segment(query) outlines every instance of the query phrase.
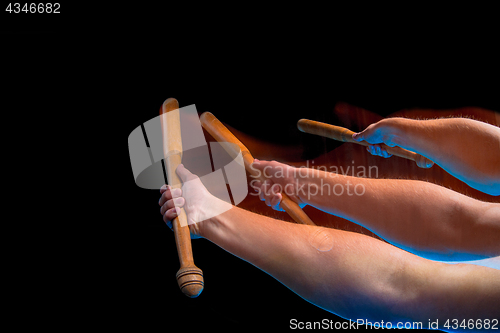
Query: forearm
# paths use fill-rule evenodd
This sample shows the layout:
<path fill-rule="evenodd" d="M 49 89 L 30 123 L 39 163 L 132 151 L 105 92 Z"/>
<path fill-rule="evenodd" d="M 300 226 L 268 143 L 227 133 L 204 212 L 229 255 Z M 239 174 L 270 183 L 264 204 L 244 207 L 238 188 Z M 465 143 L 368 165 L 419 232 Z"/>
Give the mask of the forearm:
<path fill-rule="evenodd" d="M 498 204 L 481 202 L 437 185 L 425 182 L 412 180 L 360 178 L 325 172 L 313 169 L 307 169 L 307 177 L 298 177 L 300 190 L 298 192 L 302 201 L 324 211 L 347 219 L 364 226 L 393 244 L 424 256 L 430 256 L 434 253 L 436 259 L 450 259 L 453 254 L 467 253 L 477 255 L 476 259 L 486 256 L 500 255 L 500 224 L 482 223 L 482 218 L 488 210 L 497 209 Z"/>
<path fill-rule="evenodd" d="M 393 143 L 403 148 L 413 151 L 429 158 L 448 172 L 472 187 L 492 195 L 500 195 L 500 128 L 482 122 L 464 118 L 455 118 L 424 120 L 416 120 L 401 118 L 387 119 L 394 124 L 394 134 Z"/>
<path fill-rule="evenodd" d="M 252 213 L 238 208 L 234 208 L 204 223 L 203 236 L 229 252 L 265 271 L 302 297 L 312 303 L 347 318 L 372 318 L 381 312 L 386 316 L 395 314 L 391 313 L 392 303 L 400 299 L 396 285 L 390 280 L 393 274 L 404 270 L 404 260 L 400 259 L 403 252 L 389 245 L 366 236 L 337 230 L 288 223 Z M 383 254 L 380 258 L 381 247 Z M 408 299 L 414 298 L 409 294 Z M 422 259 L 415 257 L 417 261 Z"/>
<path fill-rule="evenodd" d="M 436 312 L 434 307 L 452 308 L 449 305 L 465 297 L 471 298 L 462 306 L 467 310 L 467 318 L 474 318 L 482 313 L 488 313 L 482 305 L 472 308 L 466 304 L 479 304 L 478 300 L 486 300 L 486 304 L 491 305 L 490 298 L 498 295 L 500 276 L 496 270 L 480 267 L 473 267 L 470 276 L 486 276 L 482 281 L 493 285 L 485 290 L 494 294 L 484 295 L 481 286 L 473 279 L 457 278 L 453 275 L 456 269 L 451 265 L 436 263 L 420 258 L 380 241 L 364 235 L 337 230 L 293 224 L 261 216 L 236 208 L 234 208 L 203 223 L 203 236 L 226 250 L 260 268 L 278 280 L 303 298 L 314 304 L 343 317 L 353 319 L 362 318 L 381 321 L 418 320 L 425 321 L 447 315 L 451 318 L 458 318 L 442 310 Z M 453 293 L 447 293 L 444 281 L 450 285 L 462 287 Z M 446 295 L 444 299 L 438 297 Z"/>

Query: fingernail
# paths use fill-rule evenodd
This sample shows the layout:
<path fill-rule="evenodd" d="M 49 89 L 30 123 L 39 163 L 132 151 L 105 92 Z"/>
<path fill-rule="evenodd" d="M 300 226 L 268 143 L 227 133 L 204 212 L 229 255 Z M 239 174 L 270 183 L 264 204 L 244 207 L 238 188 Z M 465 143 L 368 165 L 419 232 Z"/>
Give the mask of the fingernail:
<path fill-rule="evenodd" d="M 183 199 L 181 198 L 175 198 L 174 200 L 174 204 L 177 205 L 181 205 L 183 203 Z"/>

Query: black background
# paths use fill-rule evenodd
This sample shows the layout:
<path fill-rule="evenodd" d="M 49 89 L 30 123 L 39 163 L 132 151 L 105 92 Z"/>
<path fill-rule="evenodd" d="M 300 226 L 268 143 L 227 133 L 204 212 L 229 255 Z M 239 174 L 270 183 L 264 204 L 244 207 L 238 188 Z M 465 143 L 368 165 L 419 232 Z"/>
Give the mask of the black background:
<path fill-rule="evenodd" d="M 196 264 L 204 271 L 205 289 L 198 299 L 188 299 L 179 292 L 175 279 L 178 263 L 172 232 L 162 222 L 158 204 L 159 192 L 141 189 L 135 185 L 128 155 L 127 137 L 136 127 L 157 115 L 162 102 L 169 97 L 175 97 L 183 107 L 195 103 L 199 112 L 210 111 L 224 122 L 255 137 L 281 143 L 300 144 L 306 139 L 296 130 L 296 120 L 305 117 L 325 121 L 332 120 L 331 112 L 338 101 L 345 101 L 385 116 L 404 108 L 451 108 L 475 105 L 500 112 L 498 54 L 494 47 L 496 32 L 488 18 L 473 25 L 461 16 L 452 16 L 450 23 L 429 25 L 429 19 L 401 16 L 393 22 L 375 18 L 367 24 L 359 18 L 339 22 L 338 16 L 309 21 L 295 19 L 268 27 L 259 16 L 244 20 L 240 29 L 238 19 L 198 21 L 186 13 L 170 24 L 151 26 L 146 12 L 129 9 L 123 12 L 108 11 L 96 16 L 78 14 L 74 8 L 57 20 L 41 19 L 35 24 L 27 18 L 15 19 L 2 31 L 5 83 L 4 93 L 20 131 L 28 129 L 49 149 L 32 149 L 35 161 L 47 161 L 32 178 L 42 183 L 51 180 L 50 193 L 58 196 L 57 206 L 52 202 L 49 211 L 56 212 L 55 227 L 39 248 L 42 254 L 32 254 L 30 263 L 41 269 L 51 290 L 48 294 L 45 283 L 34 284 L 46 299 L 58 299 L 48 320 L 57 322 L 69 317 L 68 327 L 126 326 L 143 330 L 172 328 L 181 322 L 193 328 L 260 328 L 286 330 L 292 317 L 302 321 L 343 320 L 306 302 L 265 273 L 205 240 L 192 241 Z M 444 14 L 436 21 L 443 23 Z"/>

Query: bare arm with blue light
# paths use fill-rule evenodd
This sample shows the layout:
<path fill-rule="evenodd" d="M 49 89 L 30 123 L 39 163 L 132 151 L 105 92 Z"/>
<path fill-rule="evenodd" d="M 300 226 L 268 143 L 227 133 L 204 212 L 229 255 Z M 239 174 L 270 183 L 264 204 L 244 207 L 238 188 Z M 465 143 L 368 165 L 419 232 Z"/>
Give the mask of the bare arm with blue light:
<path fill-rule="evenodd" d="M 454 118 L 423 120 L 418 120 L 403 118 L 387 118 L 369 126 L 363 131 L 352 136 L 355 141 L 364 141 L 374 145 L 368 149 L 372 154 L 387 157 L 387 153 L 376 144 L 383 143 L 389 146 L 398 146 L 420 154 L 433 161 L 449 173 L 474 188 L 490 195 L 500 195 L 500 128 L 486 123 L 466 118 Z"/>
<path fill-rule="evenodd" d="M 268 178 L 265 184 L 255 181 L 250 184 L 259 193 L 261 200 L 265 200 L 267 205 L 277 209 L 282 190 L 302 206 L 308 204 L 326 212 L 349 220 L 367 228 L 392 244 L 426 258 L 441 260 L 468 260 L 481 259 L 500 255 L 500 204 L 479 201 L 438 185 L 422 181 L 395 179 L 375 179 L 354 177 L 307 168 L 296 168 L 274 161 L 257 161 L 251 166 Z"/>
<path fill-rule="evenodd" d="M 303 298 L 317 306 L 346 318 L 390 323 L 417 321 L 427 324 L 429 320 L 439 320 L 440 329 L 447 319 L 493 319 L 497 312 L 500 295 L 500 271 L 490 268 L 464 264 L 452 265 L 426 260 L 368 236 L 350 232 L 313 226 L 294 224 L 266 217 L 234 207 L 221 214 L 190 226 L 192 232 L 211 241 L 231 253 L 265 271 Z M 181 166 L 177 170 L 183 182 L 191 180 L 180 193 L 163 187 L 160 201 L 161 211 L 166 222 L 175 216 L 176 206 L 183 205 L 189 217 L 202 214 L 202 210 L 221 204 L 219 199 L 210 195 L 197 178 Z M 204 205 L 196 204 L 203 201 Z"/>

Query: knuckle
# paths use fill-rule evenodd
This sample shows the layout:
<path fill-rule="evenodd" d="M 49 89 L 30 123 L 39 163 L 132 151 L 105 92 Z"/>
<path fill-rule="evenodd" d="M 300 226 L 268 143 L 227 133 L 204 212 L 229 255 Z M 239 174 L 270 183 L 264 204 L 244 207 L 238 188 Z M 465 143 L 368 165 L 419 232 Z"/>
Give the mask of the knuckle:
<path fill-rule="evenodd" d="M 170 191 L 170 198 L 176 198 L 180 196 L 180 194 L 181 190 L 179 188 L 175 188 Z"/>
<path fill-rule="evenodd" d="M 176 206 L 176 200 L 178 199 L 170 199 L 168 202 L 168 209 L 170 209 Z"/>
<path fill-rule="evenodd" d="M 182 197 L 178 197 L 172 200 L 174 208 L 175 207 L 179 207 L 183 205 L 184 203 L 184 199 Z"/>
<path fill-rule="evenodd" d="M 171 201 L 173 200 L 169 200 L 164 204 L 163 209 L 163 210 L 165 214 L 168 210 L 169 209 L 171 208 Z"/>

